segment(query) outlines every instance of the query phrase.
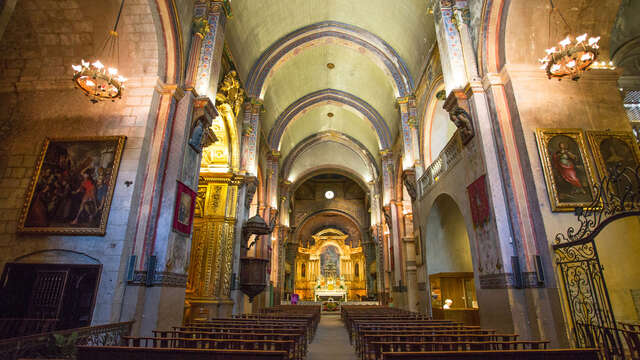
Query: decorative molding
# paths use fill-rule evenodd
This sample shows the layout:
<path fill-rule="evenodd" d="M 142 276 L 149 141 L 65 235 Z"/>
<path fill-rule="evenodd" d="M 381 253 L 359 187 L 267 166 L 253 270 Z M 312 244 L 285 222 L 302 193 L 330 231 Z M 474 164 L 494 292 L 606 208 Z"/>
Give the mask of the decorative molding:
<path fill-rule="evenodd" d="M 515 283 L 514 278 L 512 273 L 500 273 L 496 274 L 479 275 L 480 288 L 485 289 L 501 289 L 514 288 Z"/>
<path fill-rule="evenodd" d="M 181 274 L 170 272 L 154 272 L 154 277 L 151 286 L 170 287 L 175 287 L 186 288 L 188 274 Z M 147 282 L 147 271 L 135 271 L 133 279 L 128 281 L 128 285 L 133 286 L 146 286 Z"/>

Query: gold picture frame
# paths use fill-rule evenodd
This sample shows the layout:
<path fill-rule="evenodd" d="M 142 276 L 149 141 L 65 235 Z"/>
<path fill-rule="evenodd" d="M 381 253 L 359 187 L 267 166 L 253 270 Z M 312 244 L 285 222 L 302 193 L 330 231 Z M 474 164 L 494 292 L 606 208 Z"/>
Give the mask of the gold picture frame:
<path fill-rule="evenodd" d="M 27 193 L 18 225 L 18 232 L 24 233 L 81 235 L 105 235 L 107 223 L 126 136 L 107 136 L 103 137 L 45 138 Z"/>
<path fill-rule="evenodd" d="M 613 166 L 620 164 L 625 167 L 629 167 L 635 170 L 640 163 L 640 150 L 632 132 L 622 131 L 587 131 L 586 133 L 595 161 L 597 169 L 601 179 L 609 175 L 608 169 Z"/>
<path fill-rule="evenodd" d="M 537 143 L 552 211 L 572 211 L 577 207 L 591 207 L 595 201 L 594 186 L 596 180 L 590 158 L 586 149 L 585 135 L 581 129 L 536 129 L 536 135 Z"/>

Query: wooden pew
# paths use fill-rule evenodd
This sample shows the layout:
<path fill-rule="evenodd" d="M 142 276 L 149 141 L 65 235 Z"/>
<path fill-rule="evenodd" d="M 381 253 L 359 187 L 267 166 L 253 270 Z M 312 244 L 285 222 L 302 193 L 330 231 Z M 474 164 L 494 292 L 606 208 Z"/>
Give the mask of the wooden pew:
<path fill-rule="evenodd" d="M 186 326 L 172 327 L 173 331 L 198 331 L 222 333 L 227 332 L 257 332 L 255 333 L 271 332 L 300 333 L 303 337 L 305 342 L 309 344 L 308 332 L 306 328 L 302 326 L 290 325 L 282 325 L 260 324 L 254 325 L 252 326 L 248 324 L 228 324 L 224 325 L 194 326 Z"/>
<path fill-rule="evenodd" d="M 304 331 L 288 332 L 262 332 L 258 331 L 228 332 L 196 331 L 159 331 L 157 330 L 153 332 L 153 337 L 158 338 L 178 338 L 201 339 L 232 339 L 255 340 L 291 340 L 295 342 L 295 346 L 296 358 L 302 359 L 305 358 L 307 351 L 307 345 Z"/>
<path fill-rule="evenodd" d="M 368 342 L 375 341 L 386 341 L 398 339 L 396 336 L 408 336 L 416 338 L 422 335 L 453 334 L 495 334 L 496 330 L 486 329 L 445 329 L 434 327 L 435 328 L 430 328 L 413 331 L 399 330 L 367 330 L 360 332 L 358 340 L 356 343 L 356 351 L 359 353 Z"/>
<path fill-rule="evenodd" d="M 287 360 L 297 359 L 295 351 L 295 342 L 291 340 L 254 340 L 232 339 L 204 339 L 182 338 L 133 337 L 128 337 L 126 340 L 129 348 L 162 348 L 179 350 L 182 349 L 211 349 L 220 350 L 283 351 L 287 353 Z"/>
<path fill-rule="evenodd" d="M 598 360 L 598 349 L 560 349 L 548 350 L 530 350 L 508 351 L 478 351 L 456 352 L 447 351 L 443 352 L 387 352 L 383 353 L 383 360 Z"/>
<path fill-rule="evenodd" d="M 111 346 L 77 346 L 77 360 L 186 360 L 288 360 L 288 355 L 286 351 L 268 351 L 226 350 L 196 349 L 181 349 L 130 347 Z"/>
<path fill-rule="evenodd" d="M 482 330 L 478 327 L 473 326 L 449 325 L 432 325 L 428 324 L 424 325 L 412 325 L 404 326 L 393 324 L 395 325 L 363 325 L 361 330 L 359 332 L 355 333 L 353 338 L 357 348 L 361 347 L 362 338 L 365 334 L 396 333 L 403 330 L 406 333 L 427 333 L 437 331 L 460 331 L 464 332 L 470 330 Z"/>
<path fill-rule="evenodd" d="M 361 355 L 361 359 L 370 360 L 382 360 L 382 353 L 411 352 L 427 352 L 450 351 L 459 352 L 476 351 L 499 350 L 523 350 L 546 349 L 549 343 L 548 341 L 404 341 L 402 342 L 373 342 L 369 344 L 369 351 Z"/>

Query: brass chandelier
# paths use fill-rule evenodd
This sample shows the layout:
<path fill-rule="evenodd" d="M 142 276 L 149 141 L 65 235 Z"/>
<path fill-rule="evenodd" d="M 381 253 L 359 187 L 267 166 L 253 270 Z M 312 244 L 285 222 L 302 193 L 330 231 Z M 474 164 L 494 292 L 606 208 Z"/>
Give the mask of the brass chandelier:
<path fill-rule="evenodd" d="M 99 60 L 92 62 L 81 60 L 81 64 L 77 65 L 72 65 L 74 72 L 73 80 L 75 84 L 90 100 L 94 104 L 101 101 L 110 100 L 114 102 L 122 97 L 124 83 L 128 80 L 118 73 L 117 65 L 119 58 L 119 48 L 117 28 L 119 23 L 124 4 L 124 0 L 122 0 L 113 29 L 108 34 L 105 40 L 100 54 L 108 61 L 106 65 Z"/>
<path fill-rule="evenodd" d="M 579 79 L 583 72 L 589 70 L 592 66 L 597 64 L 597 60 L 599 53 L 599 44 L 600 37 L 588 37 L 587 33 L 575 37 L 569 36 L 559 42 L 558 46 L 554 46 L 545 50 L 546 56 L 538 61 L 542 62 L 541 69 L 545 71 L 549 79 L 555 78 L 561 80 L 564 78 L 569 78 L 575 81 Z M 549 0 L 551 8 L 549 15 L 549 38 L 551 35 L 551 15 L 555 10 L 570 31 L 571 28 L 562 14 L 553 4 L 553 0 Z"/>

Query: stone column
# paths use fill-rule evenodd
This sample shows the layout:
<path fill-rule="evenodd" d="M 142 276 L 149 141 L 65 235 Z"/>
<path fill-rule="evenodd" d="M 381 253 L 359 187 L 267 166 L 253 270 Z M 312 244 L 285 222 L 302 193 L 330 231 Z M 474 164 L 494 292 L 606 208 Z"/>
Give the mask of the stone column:
<path fill-rule="evenodd" d="M 129 263 L 133 270 L 124 296 L 121 320 L 135 320 L 134 334 L 151 335 L 151 330 L 178 325 L 182 322 L 181 312 L 175 310 L 184 307 L 184 300 L 191 235 L 173 229 L 174 208 L 177 199 L 178 181 L 195 192 L 198 188 L 198 175 L 201 156 L 202 136 L 209 137 L 208 125 L 198 119 L 192 121 L 195 104 L 200 95 L 215 95 L 219 65 L 211 66 L 211 59 L 222 54 L 224 26 L 226 17 L 220 6 L 209 6 L 205 3 L 197 3 L 195 18 L 206 19 L 202 27 L 194 26 L 193 43 L 189 51 L 187 79 L 189 85 L 184 90 L 177 84 L 167 84 L 159 83 L 152 104 L 152 112 L 158 115 L 149 127 L 150 139 L 142 184 L 139 209 L 132 228 L 133 233 L 132 256 Z M 203 81 L 201 74 L 206 78 L 206 86 L 200 86 L 204 91 L 197 92 L 198 85 Z M 216 79 L 211 85 L 210 78 Z M 217 44 L 211 48 L 210 43 Z M 206 99 L 200 103 L 207 103 Z"/>
<path fill-rule="evenodd" d="M 419 137 L 417 128 L 416 113 L 416 101 L 414 96 L 409 96 L 402 98 L 398 98 L 397 101 L 399 107 L 401 123 L 400 124 L 403 143 L 403 162 L 402 166 L 403 170 L 415 168 L 416 165 L 420 166 Z"/>
<path fill-rule="evenodd" d="M 403 238 L 406 262 L 405 260 L 407 291 L 407 303 L 406 309 L 410 311 L 418 311 L 417 306 L 418 301 L 417 296 L 418 287 L 417 286 L 417 279 L 415 255 L 415 241 L 413 237 L 405 236 Z"/>
<path fill-rule="evenodd" d="M 492 262 L 491 266 L 480 267 L 476 279 L 480 311 L 505 313 L 506 317 L 498 318 L 481 315 L 482 325 L 506 331 L 515 331 L 525 338 L 538 338 L 540 334 L 563 343 L 562 320 L 557 311 L 558 295 L 541 289 L 533 276 L 534 272 L 533 255 L 540 254 L 537 248 L 537 238 L 547 243 L 541 223 L 536 224 L 535 219 L 540 217 L 538 204 L 532 206 L 528 197 L 536 192 L 521 163 L 521 158 L 527 158 L 525 145 L 518 146 L 515 128 L 519 127 L 516 108 L 510 104 L 505 84 L 509 81 L 504 74 L 486 74 L 482 81 L 479 77 L 469 26 L 469 11 L 466 0 L 441 0 L 436 2 L 434 11 L 446 89 L 449 93 L 445 106 L 452 120 L 457 125 L 469 156 L 474 156 L 474 152 L 482 156 L 483 171 L 487 178 L 486 182 L 492 214 L 489 222 L 477 227 L 468 236 L 478 244 L 476 258 L 485 258 L 485 264 Z"/>
<path fill-rule="evenodd" d="M 245 179 L 238 192 L 237 215 L 238 216 L 235 229 L 234 246 L 233 267 L 231 298 L 234 303 L 233 314 L 240 314 L 245 312 L 244 305 L 246 296 L 240 291 L 239 284 L 240 263 L 242 235 L 242 228 L 248 219 L 251 203 L 256 192 L 258 184 L 257 175 L 257 151 L 259 144 L 259 135 L 260 116 L 262 108 L 262 103 L 253 99 L 249 99 L 243 104 L 242 119 L 242 129 L 240 165 L 239 173 L 246 175 Z"/>

